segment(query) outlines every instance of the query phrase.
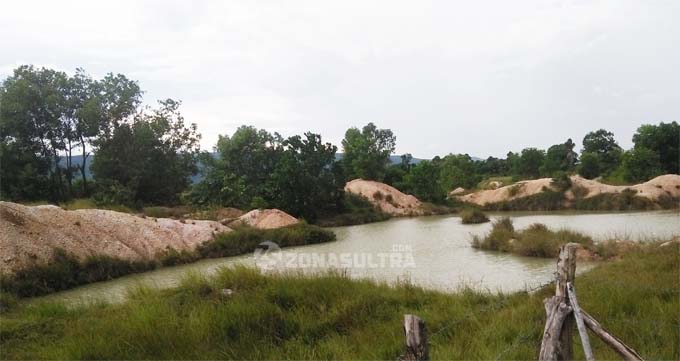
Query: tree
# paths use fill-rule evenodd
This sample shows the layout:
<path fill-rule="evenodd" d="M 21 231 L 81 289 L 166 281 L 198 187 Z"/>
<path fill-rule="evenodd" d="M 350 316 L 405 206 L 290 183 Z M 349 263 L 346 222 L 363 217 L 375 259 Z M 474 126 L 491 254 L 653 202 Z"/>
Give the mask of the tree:
<path fill-rule="evenodd" d="M 395 151 L 396 139 L 391 130 L 387 129 L 378 129 L 373 123 L 369 123 L 360 130 L 354 127 L 347 130 L 342 143 L 344 154 L 343 162 L 348 179 L 360 178 L 379 181 L 383 181 L 387 167 L 390 163 L 389 156 Z"/>
<path fill-rule="evenodd" d="M 272 203 L 277 207 L 297 217 L 302 217 L 308 221 L 313 222 L 318 218 L 319 214 L 337 207 L 342 197 L 343 179 L 337 178 L 333 170 L 337 147 L 329 143 L 323 143 L 320 135 L 309 132 L 304 134 L 304 138 L 297 135 L 288 138 L 282 143 L 284 150 L 278 163 L 272 175 L 273 196 Z"/>
<path fill-rule="evenodd" d="M 545 156 L 544 151 L 534 148 L 526 148 L 522 150 L 522 152 L 517 161 L 516 168 L 516 175 L 522 178 L 527 179 L 534 179 L 540 177 L 540 169 L 543 164 Z"/>
<path fill-rule="evenodd" d="M 638 147 L 624 153 L 622 166 L 624 179 L 629 182 L 644 182 L 659 175 L 663 172 L 659 156 L 659 154 L 649 149 L 642 147 Z"/>
<path fill-rule="evenodd" d="M 440 170 L 439 179 L 443 192 L 446 193 L 458 187 L 461 187 L 469 189 L 474 187 L 481 181 L 481 177 L 475 171 L 475 165 L 471 158 L 468 154 L 460 154 L 456 155 L 450 154 L 441 159 L 439 166 Z"/>
<path fill-rule="evenodd" d="M 199 150 L 200 136 L 197 132 L 195 123 L 185 127 L 184 119 L 179 110 L 180 103 L 170 99 L 159 102 L 159 108 L 140 113 L 131 120 L 114 124 L 109 136 L 103 137 L 95 142 L 97 154 L 92 165 L 92 170 L 99 189 L 95 197 L 102 202 L 115 202 L 141 204 L 170 204 L 178 201 L 180 193 L 184 191 L 190 183 L 190 176 L 197 173 L 196 161 Z"/>
<path fill-rule="evenodd" d="M 421 200 L 433 202 L 440 202 L 444 200 L 446 195 L 439 183 L 439 170 L 434 162 L 423 160 L 412 167 L 411 171 L 406 177 L 407 190 Z"/>
<path fill-rule="evenodd" d="M 603 175 L 608 175 L 620 165 L 622 153 L 623 151 L 614 138 L 614 134 L 603 129 L 601 129 L 588 133 L 583 140 L 583 146 L 582 153 L 591 153 L 596 155 L 598 159 L 600 174 Z"/>
<path fill-rule="evenodd" d="M 598 155 L 594 153 L 586 152 L 582 153 L 578 172 L 583 177 L 588 179 L 592 179 L 597 177 L 600 173 L 600 164 Z"/>
<path fill-rule="evenodd" d="M 636 134 L 634 134 L 633 139 L 635 149 L 645 148 L 658 154 L 660 165 L 660 169 L 665 173 L 671 173 L 678 174 L 680 171 L 680 125 L 674 121 L 670 123 L 661 123 L 658 125 L 643 125 L 638 128 Z"/>
<path fill-rule="evenodd" d="M 553 145 L 548 150 L 545 157 L 544 163 L 541 169 L 541 173 L 546 176 L 551 176 L 557 172 L 568 172 L 574 169 L 577 159 L 577 155 L 573 150 L 575 145 L 571 139 L 568 139 L 565 143 Z"/>

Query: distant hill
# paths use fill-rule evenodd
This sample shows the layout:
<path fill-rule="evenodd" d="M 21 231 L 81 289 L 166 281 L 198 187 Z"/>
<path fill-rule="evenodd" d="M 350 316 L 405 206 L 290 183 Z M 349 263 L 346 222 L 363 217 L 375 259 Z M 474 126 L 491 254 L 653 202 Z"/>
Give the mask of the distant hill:
<path fill-rule="evenodd" d="M 92 175 L 90 167 L 96 155 L 92 155 L 87 158 L 86 177 L 88 179 L 92 179 Z M 73 166 L 80 166 L 82 163 L 82 155 L 74 155 L 72 158 L 72 162 Z M 393 155 L 389 157 L 392 164 L 397 164 L 401 163 L 401 155 Z M 200 173 L 192 177 L 192 182 L 195 183 L 203 179 Z M 416 164 L 422 161 L 424 159 L 414 158 L 411 160 L 411 164 Z M 62 158 L 60 162 L 60 166 L 65 167 L 66 165 L 66 158 Z M 343 153 L 336 153 L 336 160 L 341 160 L 343 157 Z M 217 157 L 217 153 L 210 153 L 215 157 Z M 79 172 L 78 177 L 79 179 Z"/>

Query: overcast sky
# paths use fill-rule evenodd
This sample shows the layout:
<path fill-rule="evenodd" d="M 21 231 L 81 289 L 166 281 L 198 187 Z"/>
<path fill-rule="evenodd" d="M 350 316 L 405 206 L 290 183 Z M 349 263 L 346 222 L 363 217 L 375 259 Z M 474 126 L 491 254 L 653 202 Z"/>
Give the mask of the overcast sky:
<path fill-rule="evenodd" d="M 167 1 L 3 1 L 0 12 L 0 78 L 5 78 L 19 64 L 33 64 L 71 72 L 80 66 L 96 78 L 108 72 L 121 73 L 140 82 L 146 104 L 165 97 L 182 100 L 186 121 L 197 122 L 206 150 L 212 147 L 219 134 L 230 134 L 243 123 L 290 135 L 312 130 L 338 146 L 347 128 L 373 122 L 383 128 L 391 128 L 397 136 L 397 155 L 406 152 L 424 158 L 451 153 L 467 153 L 478 157 L 497 156 L 529 146 L 544 148 L 572 137 L 579 146 L 585 133 L 602 127 L 614 132 L 622 147 L 630 147 L 632 134 L 641 123 L 680 120 L 680 0 L 625 1 L 409 1 Z"/>

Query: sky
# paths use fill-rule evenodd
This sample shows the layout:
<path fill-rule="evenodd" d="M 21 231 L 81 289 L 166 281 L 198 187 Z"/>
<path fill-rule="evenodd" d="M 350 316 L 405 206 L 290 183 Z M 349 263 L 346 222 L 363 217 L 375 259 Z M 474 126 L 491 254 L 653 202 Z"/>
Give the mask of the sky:
<path fill-rule="evenodd" d="M 232 134 L 240 124 L 251 125 L 287 136 L 312 131 L 340 147 L 346 129 L 374 122 L 379 128 L 391 128 L 397 137 L 396 155 L 408 152 L 421 159 L 457 152 L 479 157 L 498 156 L 530 146 L 544 149 L 572 137 L 579 146 L 585 133 L 601 128 L 612 131 L 623 148 L 632 147 L 632 135 L 641 124 L 680 120 L 680 0 L 633 0 L 401 1 L 396 0 L 332 1 L 237 1 L 20 1 L 0 0 L 0 80 L 24 63 L 71 72 L 80 66 L 97 79 L 109 72 L 121 73 L 140 82 L 147 105 L 166 98 L 180 99 L 186 121 L 198 123 L 204 149 L 211 149 L 219 134 Z"/>

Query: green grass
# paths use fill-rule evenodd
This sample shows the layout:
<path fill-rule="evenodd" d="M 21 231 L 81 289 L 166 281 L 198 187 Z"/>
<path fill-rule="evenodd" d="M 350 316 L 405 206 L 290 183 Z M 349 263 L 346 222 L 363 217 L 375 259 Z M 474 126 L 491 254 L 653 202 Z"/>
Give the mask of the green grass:
<path fill-rule="evenodd" d="M 115 211 L 120 212 L 128 213 L 132 213 L 135 211 L 127 206 L 116 204 L 110 204 L 104 205 L 95 203 L 94 199 L 88 198 L 78 198 L 59 205 L 66 210 L 91 209 L 102 209 Z"/>
<path fill-rule="evenodd" d="M 391 218 L 388 214 L 384 213 L 377 209 L 366 199 L 357 195 L 349 193 L 345 193 L 343 199 L 341 209 L 337 212 L 330 214 L 322 214 L 317 221 L 316 224 L 323 227 L 343 226 L 370 223 L 384 221 Z"/>
<path fill-rule="evenodd" d="M 619 253 L 609 247 L 604 247 L 596 248 L 592 238 L 581 233 L 564 229 L 555 231 L 548 229 L 545 225 L 536 223 L 529 226 L 527 229 L 519 231 L 515 230 L 511 220 L 507 217 L 494 221 L 491 232 L 484 237 L 474 236 L 472 242 L 472 247 L 483 249 L 514 253 L 525 256 L 542 257 L 556 257 L 559 253 L 560 246 L 569 242 L 578 243 L 595 252 L 600 252 Z M 608 254 L 609 258 L 615 254 Z"/>
<path fill-rule="evenodd" d="M 536 359 L 546 315 L 541 301 L 555 290 L 547 287 L 533 294 L 522 292 L 508 295 L 481 293 L 465 289 L 451 295 L 427 290 L 408 284 L 390 286 L 369 281 L 351 280 L 339 273 L 311 276 L 296 274 L 266 276 L 248 268 L 232 268 L 223 270 L 210 280 L 191 274 L 180 287 L 169 290 L 137 289 L 126 303 L 115 305 L 102 304 L 73 308 L 51 303 L 18 306 L 2 315 L 0 326 L 0 358 L 5 359 L 363 359 L 395 359 L 403 350 L 402 314 L 413 313 L 423 318 L 429 330 L 431 359 Z M 576 278 L 576 286 L 580 305 L 608 329 L 648 359 L 680 359 L 680 290 L 677 276 L 680 271 L 680 247 L 676 244 L 669 248 L 649 247 L 627 255 L 622 261 L 605 263 Z M 591 342 L 597 359 L 618 359 L 617 355 L 591 333 Z M 576 335 L 574 341 L 575 359 L 584 358 Z M 223 297 L 219 291 L 224 288 L 233 289 L 234 295 Z"/>
<path fill-rule="evenodd" d="M 38 264 L 25 268 L 14 274 L 0 276 L 0 292 L 22 297 L 38 296 L 90 283 L 113 279 L 124 275 L 148 271 L 161 266 L 168 266 L 193 262 L 200 259 L 233 256 L 253 252 L 262 241 L 271 241 L 277 243 L 280 247 L 297 246 L 336 240 L 334 233 L 316 226 L 300 223 L 275 229 L 263 230 L 242 226 L 231 232 L 216 235 L 214 239 L 201 245 L 194 251 L 179 251 L 171 249 L 159 253 L 155 259 L 132 261 L 106 256 L 91 256 L 83 260 L 60 249 L 55 249 L 52 259 L 45 264 Z"/>
<path fill-rule="evenodd" d="M 546 211 L 564 209 L 564 193 L 545 188 L 544 188 L 542 192 L 524 197 L 514 199 L 506 201 L 488 204 L 482 207 L 484 210 L 499 211 Z M 513 188 L 511 188 L 511 194 L 512 192 Z"/>
<path fill-rule="evenodd" d="M 462 223 L 465 224 L 475 224 L 489 222 L 489 219 L 481 210 L 474 208 L 463 209 L 460 214 Z"/>

